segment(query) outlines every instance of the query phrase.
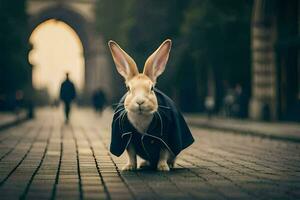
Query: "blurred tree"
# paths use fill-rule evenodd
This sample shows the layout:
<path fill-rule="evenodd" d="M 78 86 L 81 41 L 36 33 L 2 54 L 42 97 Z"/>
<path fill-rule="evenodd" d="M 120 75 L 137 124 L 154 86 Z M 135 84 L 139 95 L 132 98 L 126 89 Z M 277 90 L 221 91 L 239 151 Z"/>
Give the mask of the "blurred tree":
<path fill-rule="evenodd" d="M 124 1 L 116 0 L 98 0 L 96 8 L 97 29 L 103 36 L 106 41 L 111 39 L 117 41 L 121 45 L 125 46 L 128 44 L 129 36 L 129 32 L 135 22 L 135 19 L 133 13 L 134 6 L 136 0 L 128 0 Z"/>
<path fill-rule="evenodd" d="M 188 1 L 174 0 L 167 0 L 163 1 L 157 0 L 143 0 L 135 2 L 135 15 L 136 21 L 130 32 L 130 47 L 134 52 L 138 63 L 142 68 L 146 59 L 165 39 L 170 38 L 174 40 L 178 34 L 183 15 L 184 8 L 186 7 Z"/>
<path fill-rule="evenodd" d="M 27 28 L 27 17 L 25 9 L 26 0 L 0 0 L 0 19 L 1 23 L 0 40 L 0 46 L 1 50 L 0 57 L 0 94 L 14 94 L 16 90 L 23 89 L 30 83 L 31 70 L 31 66 L 28 62 L 28 55 L 29 47 L 27 39 L 28 35 Z"/>
<path fill-rule="evenodd" d="M 183 58 L 183 63 L 189 62 L 186 59 L 191 59 L 190 63 L 194 66 L 194 71 L 188 74 L 189 77 L 193 72 L 197 74 L 195 89 L 199 92 L 195 93 L 195 98 L 201 98 L 199 103 L 203 104 L 204 98 L 207 94 L 207 81 L 204 77 L 200 78 L 203 74 L 208 75 L 209 68 L 212 68 L 214 78 L 216 83 L 216 93 L 217 107 L 221 104 L 223 93 L 224 82 L 228 82 L 232 86 L 238 83 L 243 85 L 244 89 L 249 91 L 250 83 L 250 33 L 251 1 L 230 0 L 226 1 L 220 0 L 191 0 L 188 8 L 185 12 L 185 18 L 184 22 L 181 26 L 181 36 L 187 45 L 186 50 L 190 51 L 190 56 Z M 178 73 L 179 79 L 188 79 L 184 73 Z M 179 81 L 178 83 L 188 83 Z"/>

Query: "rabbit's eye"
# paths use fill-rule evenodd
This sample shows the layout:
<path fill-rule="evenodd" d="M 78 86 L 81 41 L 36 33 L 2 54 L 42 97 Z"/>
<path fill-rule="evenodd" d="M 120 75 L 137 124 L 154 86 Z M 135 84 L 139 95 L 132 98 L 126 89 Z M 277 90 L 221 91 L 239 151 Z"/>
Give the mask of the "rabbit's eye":
<path fill-rule="evenodd" d="M 128 92 L 130 92 L 130 87 L 128 86 L 126 86 Z"/>
<path fill-rule="evenodd" d="M 151 91 L 154 91 L 154 86 L 151 86 Z"/>

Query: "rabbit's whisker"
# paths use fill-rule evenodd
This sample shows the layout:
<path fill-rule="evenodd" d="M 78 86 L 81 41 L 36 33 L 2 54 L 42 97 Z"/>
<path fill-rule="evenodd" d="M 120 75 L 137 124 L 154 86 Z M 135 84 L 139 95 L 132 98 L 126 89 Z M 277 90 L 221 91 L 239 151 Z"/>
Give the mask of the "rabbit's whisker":
<path fill-rule="evenodd" d="M 122 114 L 121 120 L 120 120 L 123 125 L 124 116 L 126 116 L 127 112 L 125 109 L 124 112 Z"/>
<path fill-rule="evenodd" d="M 171 108 L 166 106 L 158 105 L 158 107 L 169 109 L 171 109 Z"/>
<path fill-rule="evenodd" d="M 117 110 L 114 114 L 120 113 L 118 112 L 125 110 L 124 106 L 122 109 L 121 107 L 118 111 Z"/>
<path fill-rule="evenodd" d="M 163 132 L 163 121 L 161 116 L 159 112 L 157 110 L 156 113 L 157 114 L 160 121 L 161 127 L 161 132 L 160 132 L 162 136 Z"/>
<path fill-rule="evenodd" d="M 119 116 L 117 117 L 116 122 L 120 117 L 121 119 L 119 121 L 119 127 L 123 127 L 122 126 L 123 122 L 123 117 L 125 116 L 126 112 L 126 110 L 123 110 Z M 121 129 L 123 128 L 119 128 Z"/>
<path fill-rule="evenodd" d="M 115 107 L 123 106 L 125 104 L 123 103 L 116 103 L 112 104 L 112 106 L 117 106 Z"/>
<path fill-rule="evenodd" d="M 117 118 L 114 120 L 117 120 L 123 116 L 123 115 L 127 113 L 128 112 L 124 109 L 122 110 L 121 111 L 121 112 Z"/>

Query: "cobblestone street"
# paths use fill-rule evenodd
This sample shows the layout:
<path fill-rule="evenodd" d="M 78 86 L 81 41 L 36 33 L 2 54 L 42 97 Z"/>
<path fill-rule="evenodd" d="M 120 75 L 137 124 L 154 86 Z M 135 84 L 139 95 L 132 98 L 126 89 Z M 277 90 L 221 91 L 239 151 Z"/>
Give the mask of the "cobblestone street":
<path fill-rule="evenodd" d="M 0 136 L 0 189 L 1 199 L 124 199 L 265 199 L 300 199 L 300 143 L 267 139 L 251 136 L 241 135 L 191 127 L 192 132 L 196 140 L 194 144 L 179 155 L 175 169 L 169 172 L 161 172 L 142 170 L 134 172 L 121 172 L 120 170 L 126 162 L 125 154 L 120 157 L 112 156 L 108 150 L 110 139 L 111 112 L 106 110 L 101 117 L 88 109 L 74 110 L 69 126 L 64 124 L 61 110 L 47 108 L 39 110 L 35 119 L 1 131 Z"/>

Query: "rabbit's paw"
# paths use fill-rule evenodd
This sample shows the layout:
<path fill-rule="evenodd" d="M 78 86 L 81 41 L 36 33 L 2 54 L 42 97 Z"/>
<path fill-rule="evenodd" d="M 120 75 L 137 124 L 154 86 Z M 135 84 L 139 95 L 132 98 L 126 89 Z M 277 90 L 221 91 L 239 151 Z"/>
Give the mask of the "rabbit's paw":
<path fill-rule="evenodd" d="M 157 170 L 160 171 L 170 171 L 170 169 L 167 163 L 168 162 L 159 162 L 157 166 Z"/>
<path fill-rule="evenodd" d="M 172 169 L 175 167 L 175 163 L 169 163 L 169 168 Z"/>
<path fill-rule="evenodd" d="M 142 168 L 147 168 L 151 166 L 149 161 L 145 161 L 147 160 L 141 162 L 139 167 Z"/>
<path fill-rule="evenodd" d="M 136 168 L 136 165 L 129 163 L 125 165 L 122 169 L 122 171 L 132 171 L 136 170 L 137 166 Z"/>

